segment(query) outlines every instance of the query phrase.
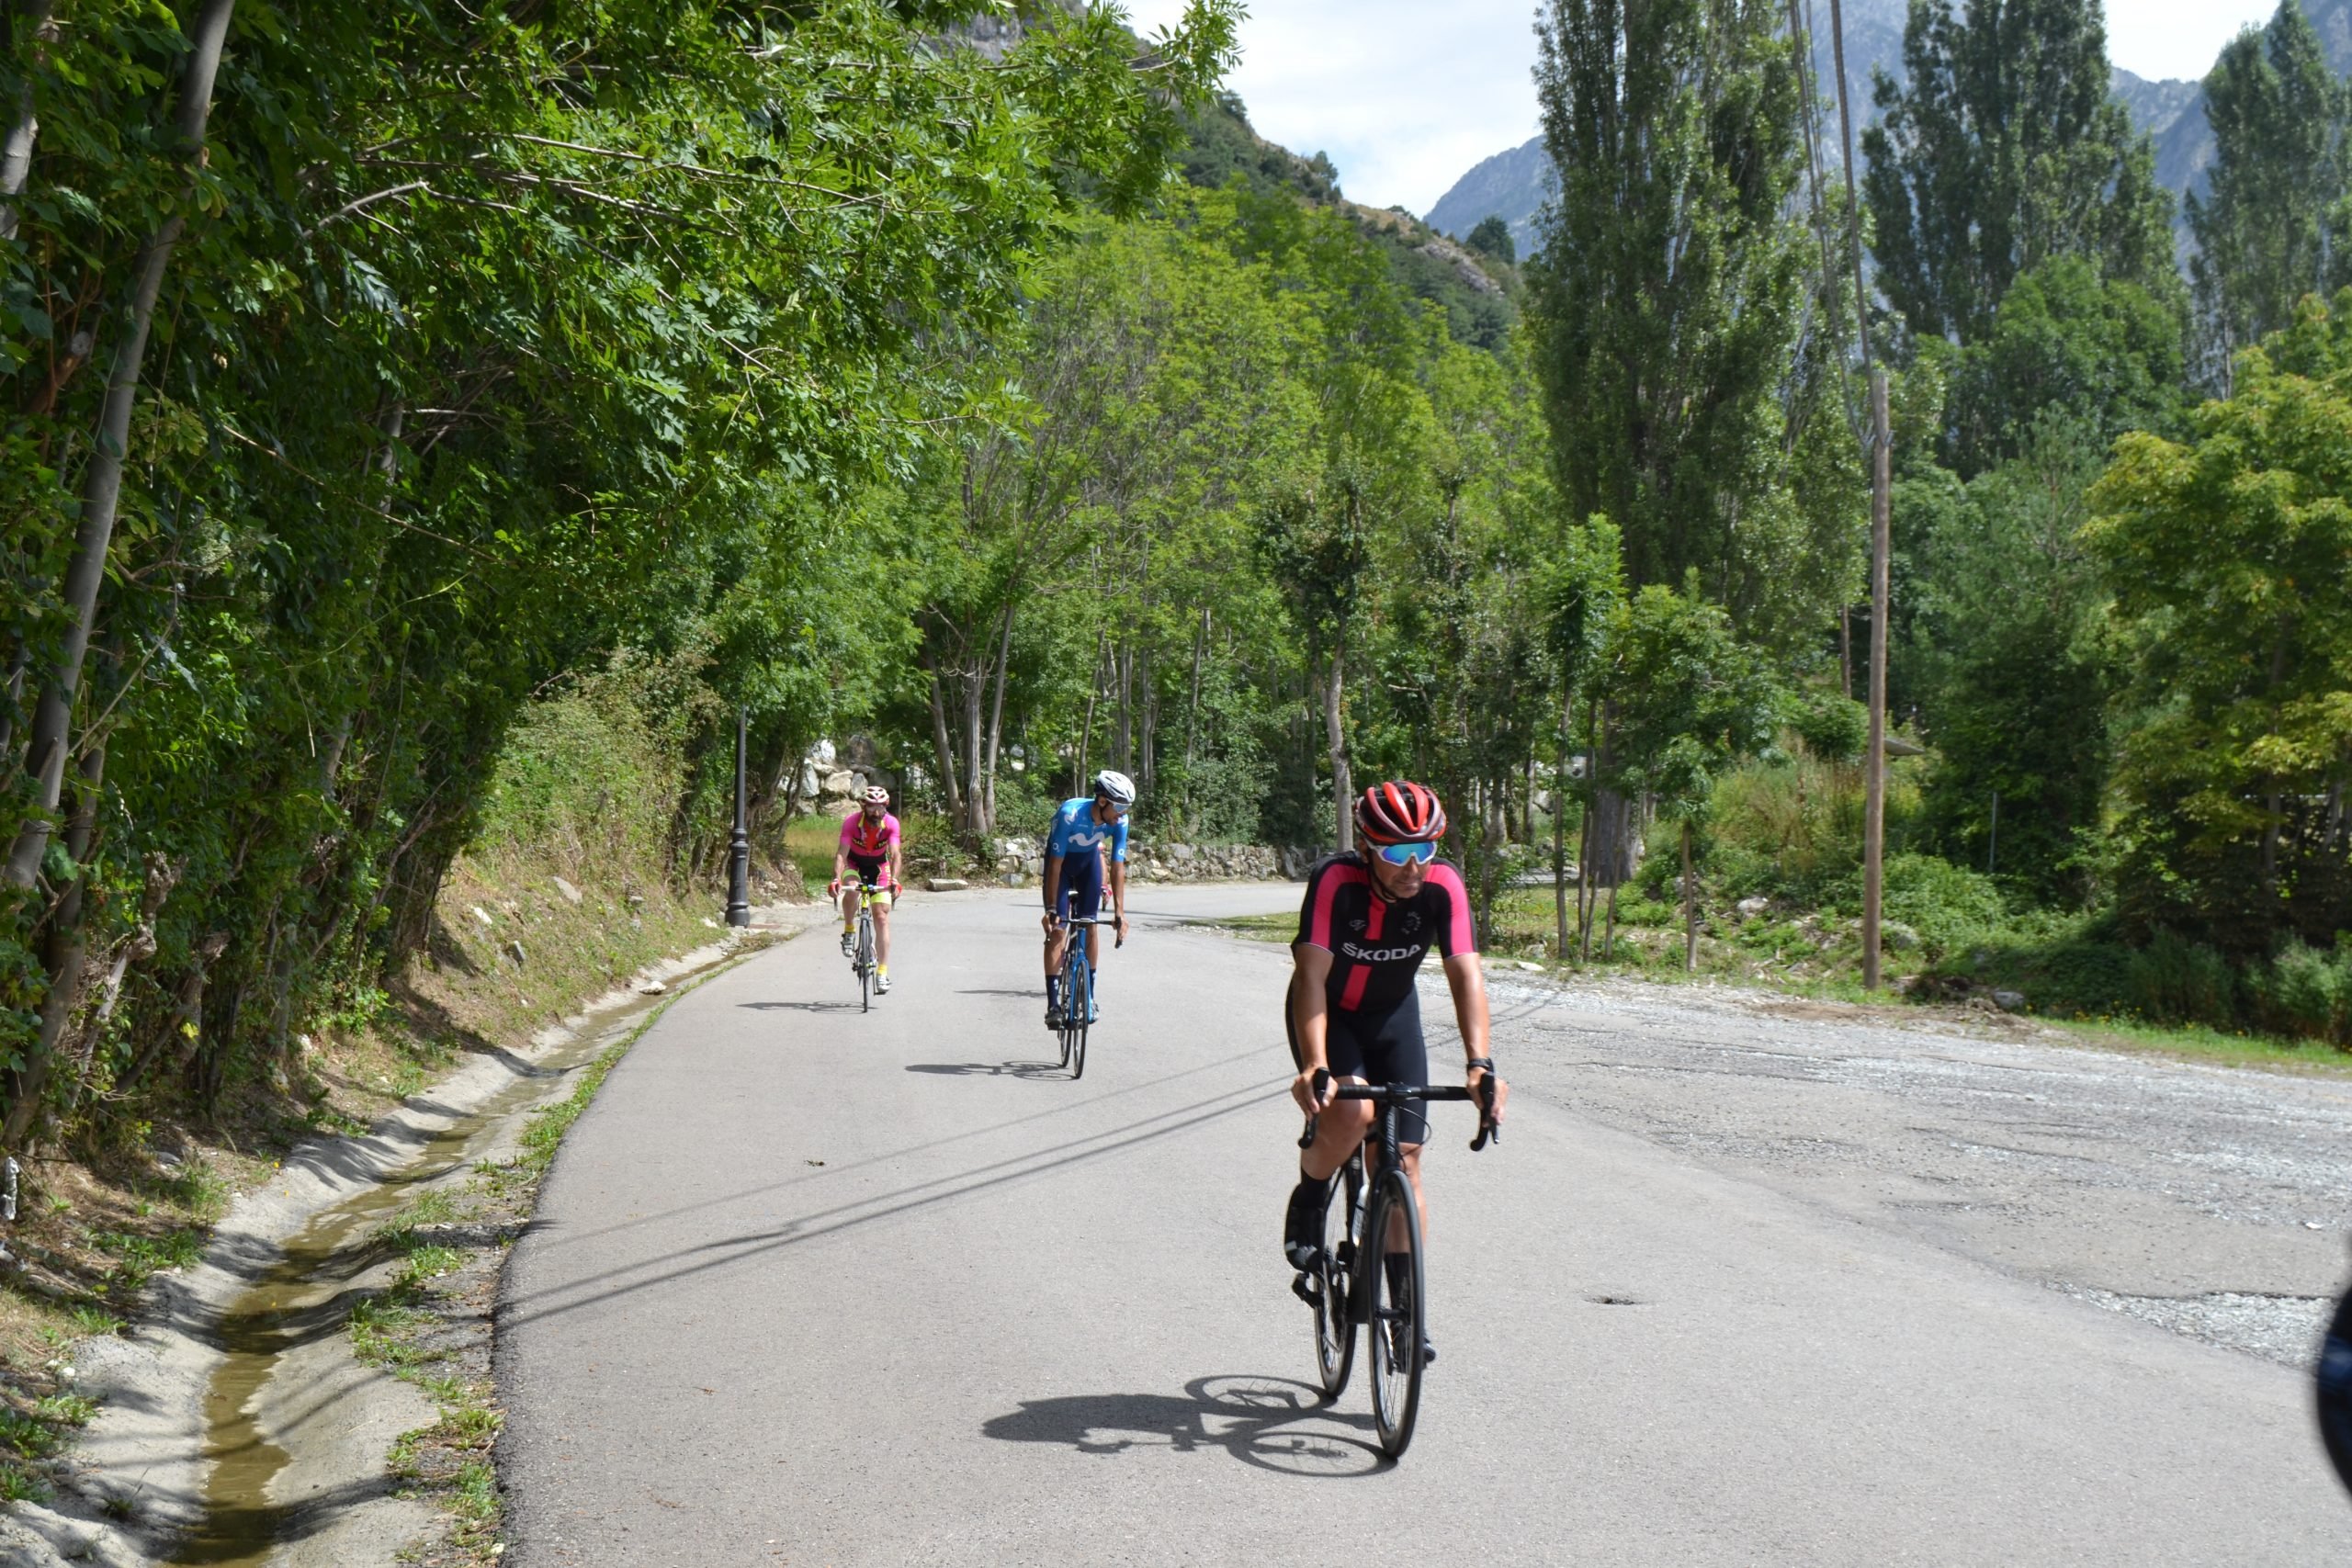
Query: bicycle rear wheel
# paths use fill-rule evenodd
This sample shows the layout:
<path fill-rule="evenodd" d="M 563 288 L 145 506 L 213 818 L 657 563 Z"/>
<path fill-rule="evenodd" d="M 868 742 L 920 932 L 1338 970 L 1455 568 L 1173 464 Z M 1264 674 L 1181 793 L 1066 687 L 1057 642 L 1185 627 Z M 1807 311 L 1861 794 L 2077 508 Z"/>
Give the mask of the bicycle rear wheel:
<path fill-rule="evenodd" d="M 1081 956 L 1071 964 L 1064 989 L 1066 1040 L 1066 1058 L 1073 1082 L 1083 1077 L 1087 1043 L 1088 1021 L 1091 1010 L 1091 974 L 1085 960 Z"/>
<path fill-rule="evenodd" d="M 1367 1316 L 1374 1413 L 1381 1450 L 1391 1459 L 1400 1458 L 1412 1438 L 1424 1364 L 1423 1261 L 1418 1213 L 1410 1186 L 1400 1170 L 1384 1172 L 1374 1188 L 1363 1235 L 1365 1262 L 1362 1274 L 1371 1295 L 1372 1309 Z M 1401 1229 L 1401 1244 L 1390 1233 Z M 1392 1257 L 1403 1260 L 1392 1268 Z"/>
<path fill-rule="evenodd" d="M 1356 1324 L 1350 1299 L 1351 1280 L 1358 1246 L 1357 1228 L 1362 1213 L 1363 1181 L 1362 1157 L 1359 1152 L 1343 1166 L 1325 1213 L 1318 1285 L 1314 1314 L 1318 1373 L 1326 1402 L 1336 1400 L 1345 1388 L 1351 1374 L 1356 1342 Z"/>

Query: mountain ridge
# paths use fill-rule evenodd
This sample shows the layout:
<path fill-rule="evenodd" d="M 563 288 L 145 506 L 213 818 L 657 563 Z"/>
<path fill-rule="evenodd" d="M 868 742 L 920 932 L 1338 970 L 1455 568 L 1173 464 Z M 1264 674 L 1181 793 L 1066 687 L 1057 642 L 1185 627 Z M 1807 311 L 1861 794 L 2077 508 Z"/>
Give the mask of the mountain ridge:
<path fill-rule="evenodd" d="M 1539 134 L 1528 141 L 1483 160 L 1465 174 L 1430 209 L 1425 220 L 1433 230 L 1458 238 L 1488 215 L 1503 217 L 1522 257 L 1537 248 L 1536 216 L 1555 187 L 1551 164 Z M 2157 181 L 2182 197 L 2203 191 L 2217 145 L 2205 116 L 2202 79 L 2146 79 L 2117 67 L 2109 89 L 2154 144 Z M 1852 0 L 1844 7 L 1849 89 L 1855 107 L 1871 119 L 1872 73 L 1883 69 L 1899 84 L 1906 80 L 1901 58 L 1905 0 Z M 2341 75 L 2352 75 L 2352 0 L 2308 0 L 2304 6 L 2331 66 Z M 1827 39 L 1816 30 L 1813 52 L 1816 80 L 1828 87 L 1834 69 Z M 1824 125 L 1826 156 L 1833 166 L 1839 163 L 1835 112 Z"/>

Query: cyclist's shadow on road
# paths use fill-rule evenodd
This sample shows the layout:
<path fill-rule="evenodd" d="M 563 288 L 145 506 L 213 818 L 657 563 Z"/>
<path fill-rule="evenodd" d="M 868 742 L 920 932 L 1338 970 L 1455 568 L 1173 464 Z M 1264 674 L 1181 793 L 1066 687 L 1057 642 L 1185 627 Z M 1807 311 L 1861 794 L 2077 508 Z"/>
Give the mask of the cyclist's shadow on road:
<path fill-rule="evenodd" d="M 1389 1464 L 1375 1445 L 1336 1428 L 1370 1428 L 1370 1416 L 1341 1414 L 1323 1404 L 1317 1389 L 1289 1379 L 1227 1375 L 1198 1378 L 1186 1384 L 1184 1396 L 1136 1393 L 1062 1396 L 1024 1402 L 1019 1410 L 984 1422 L 983 1435 L 1001 1440 L 1067 1445 L 1082 1453 L 1113 1454 L 1134 1449 L 1166 1447 L 1181 1453 L 1219 1450 L 1252 1466 L 1306 1477 L 1340 1478 L 1371 1473 Z"/>

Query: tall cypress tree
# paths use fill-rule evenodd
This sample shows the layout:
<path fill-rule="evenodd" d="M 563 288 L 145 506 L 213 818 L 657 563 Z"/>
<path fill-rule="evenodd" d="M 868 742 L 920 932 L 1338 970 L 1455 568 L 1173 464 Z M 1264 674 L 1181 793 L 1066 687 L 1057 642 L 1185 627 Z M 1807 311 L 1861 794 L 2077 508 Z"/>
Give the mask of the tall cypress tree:
<path fill-rule="evenodd" d="M 2247 28 L 2227 46 L 2205 80 L 2206 111 L 2217 144 L 2208 196 L 2188 197 L 2188 220 L 2198 246 L 2189 265 L 2199 319 L 2199 373 L 2211 388 L 2227 396 L 2231 358 L 2238 350 L 2289 323 L 2296 302 L 2307 293 L 2325 293 L 2347 281 L 2337 204 L 2346 192 L 2343 146 L 2346 92 L 2330 71 L 2319 37 L 2297 0 L 2283 0 L 2267 29 Z"/>
<path fill-rule="evenodd" d="M 1873 96 L 1883 119 L 1862 138 L 1879 288 L 1913 333 L 1973 342 L 1983 335 L 2016 276 L 2053 256 L 2089 256 L 2110 281 L 2133 282 L 2177 299 L 2171 195 L 2155 182 L 2151 140 L 2132 130 L 2125 107 L 2111 97 L 2100 0 L 1968 0 L 1962 14 L 1942 0 L 1911 0 L 1904 47 L 1907 86 L 1878 74 Z"/>

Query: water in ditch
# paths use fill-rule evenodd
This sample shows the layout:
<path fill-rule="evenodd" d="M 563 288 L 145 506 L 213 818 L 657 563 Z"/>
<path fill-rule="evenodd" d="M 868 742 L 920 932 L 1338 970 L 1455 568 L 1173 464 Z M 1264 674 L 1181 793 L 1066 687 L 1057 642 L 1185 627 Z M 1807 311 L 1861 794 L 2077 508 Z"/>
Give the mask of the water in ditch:
<path fill-rule="evenodd" d="M 271 1485 L 289 1463 L 289 1454 L 265 1433 L 262 1413 L 284 1358 L 296 1348 L 345 1330 L 354 1279 L 384 1258 L 373 1237 L 422 1185 L 471 1166 L 496 1139 L 506 1118 L 548 1095 L 552 1084 L 624 1037 L 668 998 L 636 998 L 596 1020 L 593 1031 L 539 1058 L 530 1069 L 480 1107 L 435 1134 L 395 1170 L 349 1198 L 322 1211 L 281 1245 L 279 1257 L 230 1303 L 214 1332 L 224 1356 L 208 1385 L 203 1455 L 208 1462 L 201 1519 L 168 1561 L 216 1568 L 260 1568 L 277 1547 L 310 1533 L 307 1510 L 338 1506 L 337 1501 L 273 1502 Z"/>

